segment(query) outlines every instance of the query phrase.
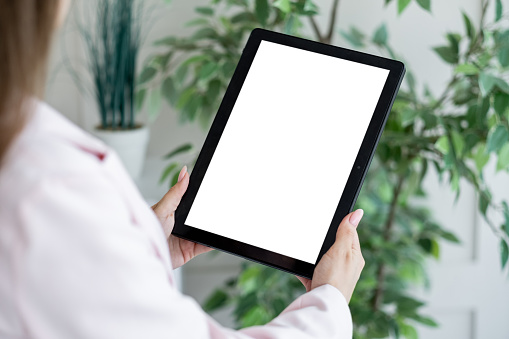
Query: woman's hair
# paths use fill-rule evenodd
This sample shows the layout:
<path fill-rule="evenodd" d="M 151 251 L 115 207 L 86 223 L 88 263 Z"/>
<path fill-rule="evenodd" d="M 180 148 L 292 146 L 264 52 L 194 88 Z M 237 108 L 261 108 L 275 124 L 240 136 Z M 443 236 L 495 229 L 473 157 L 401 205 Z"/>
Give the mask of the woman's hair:
<path fill-rule="evenodd" d="M 60 0 L 0 0 L 0 166 L 13 140 L 22 129 L 30 110 L 28 98 L 42 96 L 44 89 L 46 65 L 53 33 L 56 27 L 60 4 Z"/>

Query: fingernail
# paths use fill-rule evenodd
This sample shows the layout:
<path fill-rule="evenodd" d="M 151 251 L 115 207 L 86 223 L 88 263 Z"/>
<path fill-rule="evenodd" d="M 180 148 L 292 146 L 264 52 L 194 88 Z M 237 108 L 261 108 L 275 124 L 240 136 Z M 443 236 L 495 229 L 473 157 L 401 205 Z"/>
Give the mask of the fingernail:
<path fill-rule="evenodd" d="M 357 227 L 359 223 L 362 218 L 364 213 L 362 209 L 359 209 L 357 210 L 351 214 L 349 219 L 350 223 L 356 227 Z"/>
<path fill-rule="evenodd" d="M 184 166 L 181 170 L 179 174 L 178 181 L 179 182 L 183 179 L 187 171 L 187 166 Z"/>

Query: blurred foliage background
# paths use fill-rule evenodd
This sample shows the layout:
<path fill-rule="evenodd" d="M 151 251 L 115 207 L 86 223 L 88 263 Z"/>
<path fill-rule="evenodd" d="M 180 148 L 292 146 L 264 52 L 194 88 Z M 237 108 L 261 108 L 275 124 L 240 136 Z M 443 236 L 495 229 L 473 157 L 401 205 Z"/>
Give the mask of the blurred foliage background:
<path fill-rule="evenodd" d="M 410 68 L 393 108 L 356 206 L 367 212 L 358 231 L 367 263 L 350 304 L 354 321 L 355 338 L 418 338 L 415 323 L 437 327 L 435 320 L 421 313 L 423 302 L 411 296 L 409 286 L 428 285 L 425 264 L 427 258 L 440 259 L 439 239 L 458 243 L 457 237 L 435 222 L 427 209 L 414 202 L 427 195 L 422 181 L 431 167 L 439 173 L 441 182 L 460 196 L 460 181 L 467 181 L 478 194 L 478 208 L 495 234 L 500 238 L 500 266 L 505 267 L 509 254 L 509 209 L 506 201 L 494 201 L 482 174 L 490 158 L 496 158 L 497 171 L 509 171 L 509 86 L 507 82 L 509 63 L 509 39 L 508 18 L 504 14 L 500 0 L 494 1 L 495 21 L 486 23 L 489 0 L 483 0 L 481 24 L 476 26 L 466 14 L 458 11 L 464 22 L 464 31 L 447 33 L 441 46 L 434 47 L 435 53 L 454 70 L 445 90 L 437 97 L 415 78 Z M 182 122 L 200 123 L 206 130 L 215 115 L 250 31 L 257 26 L 330 44 L 333 34 L 342 34 L 355 49 L 376 49 L 384 56 L 401 59 L 391 46 L 386 26 L 382 23 L 375 32 L 366 33 L 353 26 L 344 31 L 336 27 L 336 17 L 340 9 L 338 0 L 331 1 L 331 8 L 320 8 L 311 0 L 213 0 L 208 7 L 196 7 L 196 18 L 187 24 L 195 29 L 189 37 L 170 36 L 157 42 L 160 51 L 148 60 L 139 77 L 136 96 L 138 109 L 146 105 L 149 112 L 157 113 L 161 100 L 165 99 L 178 110 Z M 204 307 L 211 312 L 229 305 L 233 307 L 233 315 L 238 327 L 264 324 L 276 316 L 298 295 L 304 291 L 299 281 L 289 274 L 253 263 L 244 263 L 240 275 L 229 280 L 209 297 Z M 162 174 L 161 181 L 175 182 L 180 164 L 170 161 L 174 156 L 190 151 L 193 146 L 185 143 L 167 154 L 169 164 Z M 313 18 L 321 10 L 330 13 L 329 25 L 323 33 Z M 412 0 L 393 0 L 400 15 Z M 431 11 L 431 0 L 414 0 L 425 11 Z M 303 34 L 303 23 L 309 20 L 314 36 Z M 503 214 L 503 224 L 493 223 L 492 213 Z"/>

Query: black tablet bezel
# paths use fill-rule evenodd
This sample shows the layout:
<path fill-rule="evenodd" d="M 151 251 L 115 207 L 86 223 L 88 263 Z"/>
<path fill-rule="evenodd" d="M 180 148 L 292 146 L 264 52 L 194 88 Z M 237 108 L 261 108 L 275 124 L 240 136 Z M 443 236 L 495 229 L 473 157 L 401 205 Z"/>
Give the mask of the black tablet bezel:
<path fill-rule="evenodd" d="M 316 264 L 335 241 L 335 236 L 339 223 L 353 208 L 393 103 L 405 72 L 404 64 L 398 61 L 372 55 L 261 29 L 256 29 L 252 31 L 230 83 L 198 157 L 190 178 L 190 184 L 175 213 L 175 226 L 173 230 L 173 235 L 201 244 L 304 277 L 311 278 Z M 389 70 L 389 74 L 346 184 L 320 252 L 316 263 L 312 264 L 196 228 L 185 224 L 186 219 L 233 108 L 260 44 L 262 40 L 314 52 Z"/>

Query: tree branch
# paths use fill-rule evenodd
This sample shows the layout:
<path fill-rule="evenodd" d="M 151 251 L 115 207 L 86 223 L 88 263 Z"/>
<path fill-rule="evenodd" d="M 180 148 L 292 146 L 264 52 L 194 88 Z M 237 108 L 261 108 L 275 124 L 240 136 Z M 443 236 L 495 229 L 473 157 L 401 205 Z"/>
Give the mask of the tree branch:
<path fill-rule="evenodd" d="M 339 0 L 334 0 L 332 7 L 327 35 L 325 37 L 324 42 L 328 44 L 330 44 L 332 39 L 333 32 L 336 25 L 337 11 L 339 4 Z"/>
<path fill-rule="evenodd" d="M 339 0 L 334 0 L 333 2 L 329 20 L 327 33 L 323 36 L 321 32 L 314 17 L 315 16 L 310 16 L 309 19 L 314 33 L 318 41 L 323 43 L 330 44 L 332 40 L 333 33 L 336 26 L 337 13 L 339 5 Z"/>
<path fill-rule="evenodd" d="M 398 181 L 396 186 L 394 189 L 388 217 L 384 226 L 384 230 L 383 237 L 385 242 L 389 241 L 395 218 L 398 199 L 405 179 L 406 178 L 402 175 L 398 177 Z M 372 301 L 372 307 L 375 312 L 380 309 L 381 304 L 383 296 L 384 287 L 385 271 L 385 266 L 382 262 L 378 268 L 377 275 L 377 286 Z"/>
<path fill-rule="evenodd" d="M 315 34 L 316 38 L 319 42 L 323 42 L 323 38 L 319 28 L 313 16 L 311 16 L 309 17 L 311 25 Z"/>

